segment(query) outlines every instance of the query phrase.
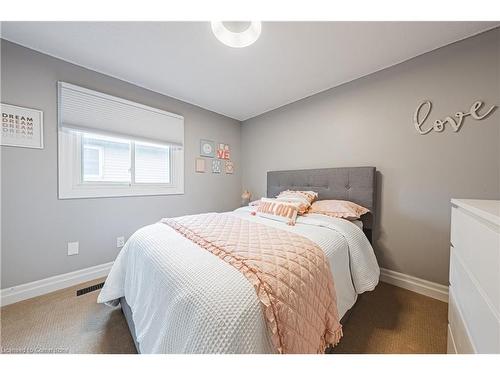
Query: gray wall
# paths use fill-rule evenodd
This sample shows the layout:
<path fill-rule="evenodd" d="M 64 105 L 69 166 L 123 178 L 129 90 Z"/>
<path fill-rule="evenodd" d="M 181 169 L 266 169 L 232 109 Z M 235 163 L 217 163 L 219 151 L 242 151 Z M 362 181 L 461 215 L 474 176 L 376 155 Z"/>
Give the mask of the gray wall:
<path fill-rule="evenodd" d="M 487 105 L 500 105 L 500 29 L 492 31 L 421 56 L 396 66 L 286 106 L 244 122 L 242 126 L 242 154 L 243 187 L 252 191 L 255 197 L 265 195 L 266 172 L 270 170 L 351 166 L 376 166 L 380 172 L 379 181 L 379 227 L 375 248 L 379 263 L 387 268 L 447 285 L 449 257 L 450 198 L 473 198 L 500 199 L 500 109 L 486 120 L 479 122 L 467 117 L 459 134 L 447 129 L 442 133 L 434 133 L 423 136 L 417 134 L 412 124 L 412 119 L 416 106 L 425 99 L 432 100 L 434 107 L 428 121 L 451 115 L 460 110 L 467 111 L 474 100 L 484 100 Z"/>
<path fill-rule="evenodd" d="M 266 171 L 271 170 L 346 166 L 373 165 L 379 169 L 379 224 L 375 249 L 381 266 L 444 284 L 447 284 L 449 248 L 449 198 L 456 197 L 500 199 L 500 109 L 486 120 L 479 122 L 467 118 L 460 133 L 453 133 L 448 129 L 442 134 L 417 135 L 412 125 L 412 118 L 416 105 L 428 97 L 434 105 L 429 121 L 467 109 L 478 98 L 489 104 L 500 104 L 500 33 L 498 29 L 419 57 L 394 67 L 281 108 L 245 122 L 241 129 L 237 121 L 1 40 L 1 101 L 44 110 L 44 150 L 1 147 L 1 197 L 2 231 L 1 288 L 7 287 L 111 261 L 119 253 L 114 243 L 118 235 L 128 236 L 141 226 L 157 221 L 161 217 L 235 208 L 240 202 L 241 182 L 257 196 L 265 195 Z M 57 170 L 56 83 L 58 79 L 184 115 L 186 136 L 185 195 L 167 196 L 62 200 L 57 200 Z M 237 172 L 232 176 L 194 173 L 194 159 L 197 155 L 200 137 L 231 144 Z M 70 257 L 65 254 L 68 241 L 80 241 L 80 255 Z"/>
<path fill-rule="evenodd" d="M 203 109 L 45 55 L 9 42 L 1 40 L 1 102 L 44 110 L 44 132 L 45 148 L 41 150 L 1 146 L 1 197 L 2 231 L 1 288 L 7 287 L 112 261 L 118 253 L 116 246 L 116 237 L 122 235 L 128 237 L 139 227 L 155 222 L 163 217 L 210 211 L 232 210 L 239 205 L 241 190 L 240 135 L 240 122 Z M 56 112 L 56 84 L 58 80 L 69 82 L 182 115 L 185 119 L 185 195 L 163 196 L 62 200 L 57 200 L 57 135 Z M 235 175 L 195 174 L 194 169 L 194 159 L 198 155 L 200 137 L 228 143 L 232 146 L 232 157 L 235 162 Z M 75 256 L 67 256 L 66 243 L 70 241 L 80 241 L 80 254 Z"/>

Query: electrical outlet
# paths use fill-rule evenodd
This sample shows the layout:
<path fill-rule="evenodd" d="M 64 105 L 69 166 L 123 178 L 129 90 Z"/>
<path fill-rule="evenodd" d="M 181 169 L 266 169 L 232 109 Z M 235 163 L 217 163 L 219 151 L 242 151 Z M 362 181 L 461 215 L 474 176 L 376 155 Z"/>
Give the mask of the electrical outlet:
<path fill-rule="evenodd" d="M 76 255 L 79 253 L 79 242 L 68 242 L 67 245 L 67 256 Z"/>
<path fill-rule="evenodd" d="M 117 237 L 116 240 L 116 244 L 117 248 L 120 248 L 124 246 L 125 240 L 123 236 L 119 237 Z"/>

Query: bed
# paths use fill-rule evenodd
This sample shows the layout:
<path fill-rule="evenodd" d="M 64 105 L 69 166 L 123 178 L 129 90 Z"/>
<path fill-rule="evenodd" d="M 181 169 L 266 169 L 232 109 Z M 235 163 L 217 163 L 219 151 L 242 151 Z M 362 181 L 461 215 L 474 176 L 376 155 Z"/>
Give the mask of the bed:
<path fill-rule="evenodd" d="M 98 302 L 121 306 L 139 353 L 275 353 L 263 315 L 261 305 L 250 282 L 236 269 L 161 222 L 139 229 L 129 240 L 119 255 L 98 298 Z M 343 317 L 354 305 L 359 294 L 374 289 L 378 282 L 380 271 L 370 243 L 376 215 L 375 188 L 376 172 L 374 167 L 353 167 L 267 172 L 267 196 L 272 197 L 284 190 L 313 190 L 319 193 L 318 199 L 338 199 L 351 201 L 370 209 L 370 213 L 362 216 L 357 223 L 321 215 L 310 215 L 298 218 L 296 226 L 288 226 L 284 223 L 250 215 L 251 207 L 242 207 L 229 214 L 243 220 L 254 221 L 298 234 L 311 240 L 323 250 L 328 260 L 335 284 L 339 317 Z"/>

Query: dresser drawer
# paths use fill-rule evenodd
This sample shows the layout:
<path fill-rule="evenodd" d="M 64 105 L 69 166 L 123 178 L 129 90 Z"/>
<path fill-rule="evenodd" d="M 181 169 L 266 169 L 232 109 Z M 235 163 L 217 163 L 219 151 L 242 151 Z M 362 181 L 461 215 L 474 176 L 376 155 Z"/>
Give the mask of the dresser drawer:
<path fill-rule="evenodd" d="M 449 319 L 458 352 L 462 352 L 462 348 L 459 340 L 459 335 L 453 330 L 459 326 L 461 320 L 465 331 L 468 332 L 472 345 L 478 353 L 500 353 L 500 319 L 494 309 L 488 301 L 480 287 L 465 267 L 459 255 L 452 248 L 450 264 L 450 292 Z"/>
<path fill-rule="evenodd" d="M 458 307 L 454 298 L 452 289 L 450 286 L 449 294 L 448 317 L 448 353 L 452 350 L 459 354 L 472 354 L 476 352 L 472 343 L 463 317 Z"/>
<path fill-rule="evenodd" d="M 447 354 L 458 354 L 454 341 L 453 335 L 451 329 L 451 327 L 448 323 L 447 345 Z"/>
<path fill-rule="evenodd" d="M 477 281 L 497 312 L 500 313 L 500 238 L 499 227 L 487 222 L 483 219 L 474 216 L 461 208 L 452 207 L 451 232 L 451 241 L 455 251 Z"/>

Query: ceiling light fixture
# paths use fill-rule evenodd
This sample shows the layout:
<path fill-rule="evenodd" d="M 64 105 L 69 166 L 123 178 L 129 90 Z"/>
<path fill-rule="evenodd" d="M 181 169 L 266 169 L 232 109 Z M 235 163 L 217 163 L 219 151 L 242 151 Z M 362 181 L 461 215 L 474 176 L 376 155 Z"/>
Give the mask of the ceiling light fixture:
<path fill-rule="evenodd" d="M 244 30 L 236 32 L 229 29 L 225 26 L 223 22 L 219 21 L 212 21 L 211 24 L 213 33 L 217 38 L 221 42 L 226 45 L 235 48 L 241 48 L 246 47 L 252 44 L 260 37 L 261 31 L 262 26 L 260 21 L 254 21 L 250 22 L 248 27 Z"/>

